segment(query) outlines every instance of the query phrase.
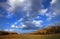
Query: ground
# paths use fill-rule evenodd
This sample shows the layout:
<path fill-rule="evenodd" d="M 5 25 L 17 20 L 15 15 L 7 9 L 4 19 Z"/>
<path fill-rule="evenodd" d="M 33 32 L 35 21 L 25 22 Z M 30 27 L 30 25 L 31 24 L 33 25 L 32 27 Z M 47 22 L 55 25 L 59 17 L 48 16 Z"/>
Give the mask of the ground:
<path fill-rule="evenodd" d="M 44 35 L 20 35 L 15 34 L 11 35 L 0 35 L 0 39 L 60 39 L 60 34 L 56 34 Z"/>

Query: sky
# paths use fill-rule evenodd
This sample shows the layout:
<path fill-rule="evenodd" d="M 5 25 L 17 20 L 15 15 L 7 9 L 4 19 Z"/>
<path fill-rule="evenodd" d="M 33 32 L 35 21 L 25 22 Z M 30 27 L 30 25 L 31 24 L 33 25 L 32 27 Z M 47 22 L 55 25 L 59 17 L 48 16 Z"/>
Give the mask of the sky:
<path fill-rule="evenodd" d="M 0 0 L 0 30 L 7 31 L 13 31 L 19 33 L 26 33 L 38 30 L 42 29 L 49 26 L 60 26 L 60 17 L 59 19 L 60 15 L 60 3 L 59 5 L 60 1 L 60 0 Z"/>

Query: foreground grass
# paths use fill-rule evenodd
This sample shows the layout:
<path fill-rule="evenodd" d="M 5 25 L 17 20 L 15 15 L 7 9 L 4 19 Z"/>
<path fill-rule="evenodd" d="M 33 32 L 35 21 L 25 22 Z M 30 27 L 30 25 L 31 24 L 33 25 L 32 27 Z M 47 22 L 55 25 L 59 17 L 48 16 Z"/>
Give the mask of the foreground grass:
<path fill-rule="evenodd" d="M 15 35 L 2 35 L 1 34 L 0 39 L 60 39 L 60 34 L 56 34 L 50 35 L 19 35 L 13 34 Z"/>

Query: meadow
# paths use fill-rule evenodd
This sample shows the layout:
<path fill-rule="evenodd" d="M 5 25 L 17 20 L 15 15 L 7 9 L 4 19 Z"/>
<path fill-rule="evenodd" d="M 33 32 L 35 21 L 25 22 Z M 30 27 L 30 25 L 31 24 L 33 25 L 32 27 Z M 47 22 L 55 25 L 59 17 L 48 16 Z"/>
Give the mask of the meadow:
<path fill-rule="evenodd" d="M 56 34 L 44 35 L 20 35 L 15 34 L 11 35 L 0 35 L 0 39 L 60 39 L 60 34 Z"/>

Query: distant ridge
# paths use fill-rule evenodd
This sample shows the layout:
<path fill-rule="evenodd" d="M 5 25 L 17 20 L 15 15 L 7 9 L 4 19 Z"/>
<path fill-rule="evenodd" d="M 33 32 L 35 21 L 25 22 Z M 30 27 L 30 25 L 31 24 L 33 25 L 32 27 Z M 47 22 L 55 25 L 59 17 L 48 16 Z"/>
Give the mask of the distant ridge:
<path fill-rule="evenodd" d="M 56 34 L 60 33 L 60 26 L 50 26 L 41 30 L 38 30 L 34 32 L 28 34 L 36 35 L 40 35 L 51 34 Z"/>
<path fill-rule="evenodd" d="M 10 32 L 4 31 L 0 31 L 0 35 L 7 35 L 14 34 L 18 34 L 15 32 Z"/>

